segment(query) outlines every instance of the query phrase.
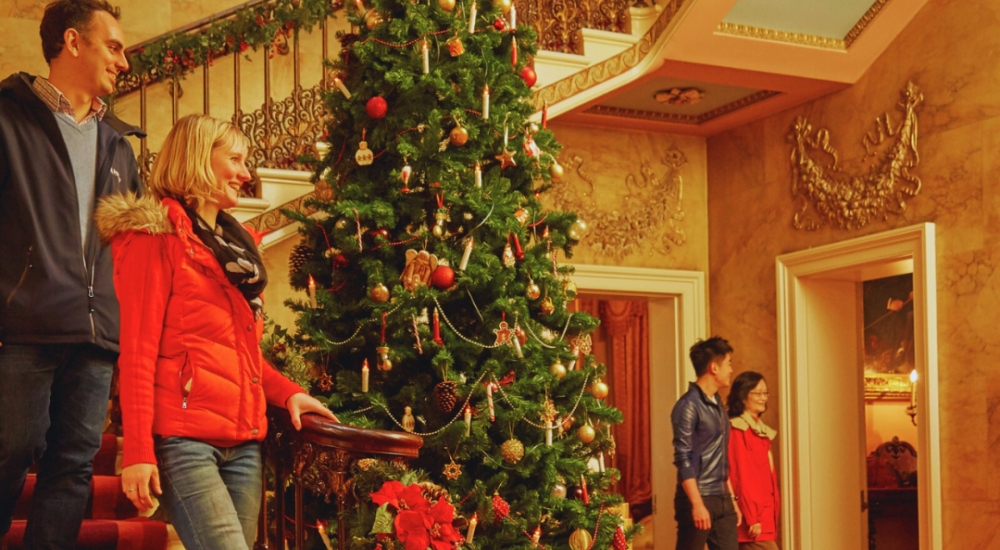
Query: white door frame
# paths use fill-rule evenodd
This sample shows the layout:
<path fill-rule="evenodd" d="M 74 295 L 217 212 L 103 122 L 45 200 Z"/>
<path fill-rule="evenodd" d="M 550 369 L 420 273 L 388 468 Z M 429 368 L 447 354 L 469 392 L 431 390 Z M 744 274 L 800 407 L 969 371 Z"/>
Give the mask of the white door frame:
<path fill-rule="evenodd" d="M 812 537 L 812 517 L 823 512 L 811 506 L 810 485 L 817 472 L 808 473 L 808 419 L 813 415 L 832 415 L 831 411 L 811 411 L 807 399 L 797 399 L 809 374 L 809 363 L 804 360 L 808 344 L 803 320 L 804 304 L 795 297 L 801 296 L 800 281 L 805 278 L 828 278 L 859 281 L 880 276 L 872 274 L 893 264 L 912 262 L 914 300 L 915 348 L 915 366 L 921 383 L 917 383 L 918 477 L 918 497 L 920 550 L 943 550 L 938 393 L 935 227 L 931 222 L 917 225 L 779 256 L 776 260 L 779 381 L 782 398 L 780 404 L 781 462 L 781 485 L 785 496 L 782 503 L 782 538 L 787 548 L 800 549 L 822 548 Z"/>
<path fill-rule="evenodd" d="M 660 269 L 574 264 L 575 272 L 572 279 L 580 292 L 646 297 L 649 301 L 650 362 L 651 468 L 653 499 L 653 527 L 656 550 L 673 549 L 677 530 L 673 513 L 673 498 L 676 485 L 676 470 L 673 465 L 672 430 L 669 418 L 674 403 L 687 389 L 687 382 L 695 381 L 694 372 L 687 359 L 688 350 L 698 339 L 705 338 L 708 325 L 705 275 L 701 272 Z"/>

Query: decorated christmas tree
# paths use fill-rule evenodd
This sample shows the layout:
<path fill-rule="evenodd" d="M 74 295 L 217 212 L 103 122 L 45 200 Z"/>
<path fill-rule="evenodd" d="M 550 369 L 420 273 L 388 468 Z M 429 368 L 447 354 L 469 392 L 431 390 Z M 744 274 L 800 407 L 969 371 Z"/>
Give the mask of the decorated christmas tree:
<path fill-rule="evenodd" d="M 409 431 L 425 438 L 419 458 L 407 466 L 366 459 L 355 468 L 356 506 L 350 511 L 351 549 L 445 549 L 462 544 L 477 549 L 562 548 L 625 548 L 621 517 L 610 511 L 622 498 L 606 491 L 618 472 L 604 466 L 605 456 L 615 451 L 609 425 L 622 421 L 621 413 L 605 404 L 604 368 L 591 356 L 590 333 L 598 326 L 595 317 L 569 310 L 576 293 L 570 267 L 558 261 L 569 256 L 586 228 L 574 213 L 544 210 L 538 196 L 563 176 L 555 157 L 559 147 L 545 121 L 532 123 L 531 91 L 536 35 L 528 26 L 518 26 L 512 1 L 400 0 L 359 0 L 345 10 L 356 31 L 341 36 L 342 52 L 329 69 L 337 76 L 327 98 L 331 118 L 327 135 L 328 150 L 319 162 L 315 214 L 287 213 L 301 223 L 302 241 L 293 252 L 291 281 L 304 297 L 287 303 L 299 314 L 297 332 L 285 339 L 296 356 L 315 366 L 313 392 L 326 398 L 343 423 L 364 427 Z M 317 513 L 333 519 L 334 506 Z"/>

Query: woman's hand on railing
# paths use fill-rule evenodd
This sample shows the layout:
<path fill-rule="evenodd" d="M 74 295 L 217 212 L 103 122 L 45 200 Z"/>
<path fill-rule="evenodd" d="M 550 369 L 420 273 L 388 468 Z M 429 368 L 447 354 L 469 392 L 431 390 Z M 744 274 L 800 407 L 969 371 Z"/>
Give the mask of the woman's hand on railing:
<path fill-rule="evenodd" d="M 325 406 L 315 398 L 305 393 L 296 393 L 287 399 L 285 406 L 289 413 L 292 424 L 296 430 L 301 430 L 302 425 L 301 420 L 301 414 L 310 412 L 316 413 L 335 422 L 339 422 L 336 416 Z"/>

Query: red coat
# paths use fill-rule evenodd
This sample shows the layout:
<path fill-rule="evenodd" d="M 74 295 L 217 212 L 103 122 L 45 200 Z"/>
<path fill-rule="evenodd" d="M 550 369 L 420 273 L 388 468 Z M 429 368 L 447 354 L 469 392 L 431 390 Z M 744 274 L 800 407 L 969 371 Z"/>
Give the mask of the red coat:
<path fill-rule="evenodd" d="M 226 448 L 250 440 L 262 440 L 267 432 L 266 403 L 283 406 L 290 396 L 303 390 L 264 361 L 259 345 L 263 326 L 253 315 L 242 293 L 228 281 L 213 253 L 192 233 L 189 219 L 178 201 L 116 196 L 102 201 L 96 215 L 101 235 L 111 243 L 115 269 L 114 282 L 121 309 L 120 396 L 124 429 L 123 467 L 138 463 L 156 463 L 153 447 L 153 435 L 189 437 Z"/>
<path fill-rule="evenodd" d="M 777 529 L 780 506 L 777 476 L 770 462 L 771 439 L 765 435 L 761 435 L 743 418 L 732 418 L 728 452 L 730 468 L 730 478 L 743 518 L 743 522 L 738 529 L 739 542 L 769 541 L 777 539 Z M 761 523 L 761 534 L 755 539 L 751 537 L 748 530 L 749 526 L 757 523 Z"/>

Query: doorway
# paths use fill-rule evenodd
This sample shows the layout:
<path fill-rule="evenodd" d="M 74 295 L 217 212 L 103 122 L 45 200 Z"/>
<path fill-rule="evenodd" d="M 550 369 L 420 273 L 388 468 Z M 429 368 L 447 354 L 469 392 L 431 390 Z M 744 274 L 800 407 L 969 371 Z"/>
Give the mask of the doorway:
<path fill-rule="evenodd" d="M 694 372 L 687 359 L 687 350 L 698 340 L 707 336 L 707 305 L 704 273 L 700 272 L 576 264 L 572 279 L 581 293 L 628 297 L 644 297 L 648 302 L 649 328 L 649 383 L 651 430 L 650 438 L 654 545 L 655 550 L 670 550 L 676 546 L 676 525 L 674 519 L 673 498 L 676 485 L 676 469 L 673 464 L 672 429 L 668 419 L 673 405 L 694 379 Z"/>
<path fill-rule="evenodd" d="M 863 281 L 912 272 L 913 284 L 913 364 L 919 381 L 913 399 L 916 415 L 918 509 L 920 550 L 942 550 L 940 461 L 937 384 L 936 276 L 935 264 L 934 225 L 928 223 L 780 256 L 776 259 L 778 312 L 779 375 L 780 393 L 787 397 L 779 404 L 781 441 L 782 535 L 786 548 L 819 550 L 868 549 L 864 390 L 861 301 L 858 290 Z"/>

